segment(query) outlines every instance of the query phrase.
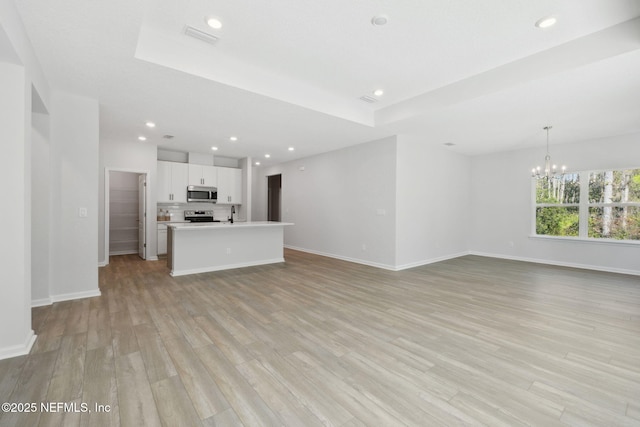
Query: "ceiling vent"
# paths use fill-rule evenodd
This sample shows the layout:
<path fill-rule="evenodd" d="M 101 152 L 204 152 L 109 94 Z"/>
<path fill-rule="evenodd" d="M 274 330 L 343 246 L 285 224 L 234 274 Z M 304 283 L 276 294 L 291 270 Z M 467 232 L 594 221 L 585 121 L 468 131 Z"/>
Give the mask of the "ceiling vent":
<path fill-rule="evenodd" d="M 213 35 L 197 29 L 190 26 L 186 26 L 184 31 L 186 35 L 197 39 L 205 42 L 209 44 L 214 45 L 218 42 L 219 38 Z"/>
<path fill-rule="evenodd" d="M 366 95 L 363 96 L 359 98 L 359 99 L 365 102 L 369 103 L 373 103 L 377 102 L 377 99 L 373 97 Z"/>

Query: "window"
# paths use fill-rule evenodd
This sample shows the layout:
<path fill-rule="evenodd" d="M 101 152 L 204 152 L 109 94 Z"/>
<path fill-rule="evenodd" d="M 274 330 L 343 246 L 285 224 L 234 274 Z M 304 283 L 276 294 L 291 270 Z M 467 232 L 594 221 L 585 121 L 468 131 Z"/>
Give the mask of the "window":
<path fill-rule="evenodd" d="M 541 235 L 564 236 L 579 236 L 579 213 L 580 191 L 579 174 L 567 174 L 557 179 L 540 179 L 536 180 L 536 234 Z"/>
<path fill-rule="evenodd" d="M 619 170 L 599 172 L 593 172 L 589 174 L 589 218 L 588 237 L 597 238 L 610 238 L 620 240 L 640 240 L 640 169 L 633 170 Z"/>
<path fill-rule="evenodd" d="M 535 180 L 535 235 L 621 240 L 631 240 L 640 241 L 640 169 L 626 169 L 624 170 L 592 171 L 568 174 L 555 178 Z"/>

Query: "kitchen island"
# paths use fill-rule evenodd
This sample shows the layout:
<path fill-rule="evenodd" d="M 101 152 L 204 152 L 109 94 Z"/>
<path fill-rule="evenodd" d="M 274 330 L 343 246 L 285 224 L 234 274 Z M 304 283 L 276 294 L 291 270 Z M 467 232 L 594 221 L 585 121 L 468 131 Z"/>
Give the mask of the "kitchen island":
<path fill-rule="evenodd" d="M 294 224 L 288 223 L 265 221 L 257 222 L 211 223 L 192 223 L 168 224 L 167 247 L 167 262 L 172 276 L 177 276 L 252 266 L 274 263 L 284 262 L 283 248 L 284 242 L 284 227 Z"/>

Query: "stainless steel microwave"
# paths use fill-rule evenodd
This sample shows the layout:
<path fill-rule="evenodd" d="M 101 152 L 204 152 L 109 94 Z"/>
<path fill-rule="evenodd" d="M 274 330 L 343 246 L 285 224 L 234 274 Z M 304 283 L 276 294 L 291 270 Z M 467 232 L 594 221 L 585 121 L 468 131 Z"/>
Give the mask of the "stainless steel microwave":
<path fill-rule="evenodd" d="M 217 188 L 215 187 L 191 186 L 187 186 L 187 202 L 202 202 L 217 203 Z"/>

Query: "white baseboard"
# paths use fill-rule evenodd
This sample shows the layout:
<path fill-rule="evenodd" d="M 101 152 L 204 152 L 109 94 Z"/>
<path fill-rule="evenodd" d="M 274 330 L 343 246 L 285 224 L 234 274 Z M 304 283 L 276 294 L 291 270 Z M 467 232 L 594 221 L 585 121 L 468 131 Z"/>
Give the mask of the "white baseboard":
<path fill-rule="evenodd" d="M 40 299 L 34 300 L 32 300 L 31 307 L 37 307 L 51 305 L 52 303 L 52 299 L 49 297 Z"/>
<path fill-rule="evenodd" d="M 65 301 L 101 296 L 101 293 L 99 289 L 88 291 L 73 293 L 53 295 L 50 297 L 52 303 L 58 302 Z"/>
<path fill-rule="evenodd" d="M 151 256 L 153 257 L 147 257 L 146 260 L 149 261 L 157 261 L 160 259 L 156 256 Z"/>
<path fill-rule="evenodd" d="M 472 255 L 509 260 L 519 261 L 565 267 L 592 270 L 614 273 L 640 276 L 640 270 L 622 269 L 584 264 L 563 262 L 532 258 L 482 252 L 474 251 L 462 252 L 401 265 L 394 266 L 372 262 L 319 251 L 289 245 L 285 245 L 285 248 L 314 254 L 356 263 L 394 271 L 399 271 L 417 267 L 460 257 L 468 255 Z"/>
<path fill-rule="evenodd" d="M 310 249 L 304 248 L 288 245 L 284 245 L 285 248 L 327 257 L 341 260 L 374 267 L 395 271 L 396 269 L 394 266 L 386 264 L 372 262 L 370 261 L 354 258 L 323 252 Z"/>
<path fill-rule="evenodd" d="M 464 256 L 469 255 L 469 252 L 465 251 L 465 252 L 456 253 L 442 256 L 425 260 L 415 262 L 396 266 L 395 270 L 398 271 L 417 267 L 430 264 L 448 260 Z"/>
<path fill-rule="evenodd" d="M 473 255 L 487 257 L 518 261 L 566 267 L 614 273 L 640 276 L 640 271 L 638 270 L 621 269 L 608 267 L 566 262 L 524 257 L 505 255 L 474 251 L 470 251 L 468 255 Z"/>
<path fill-rule="evenodd" d="M 110 252 L 109 255 L 109 256 L 128 255 L 133 254 L 137 254 L 139 253 L 137 249 L 133 250 L 127 250 Z"/>
<path fill-rule="evenodd" d="M 460 257 L 470 254 L 467 252 L 462 252 L 439 257 L 396 266 L 373 262 L 365 260 L 338 255 L 289 245 L 284 245 L 285 248 L 332 258 L 374 267 L 392 271 L 399 271 L 412 268 Z"/>
<path fill-rule="evenodd" d="M 59 302 L 87 298 L 101 296 L 101 292 L 98 290 L 93 291 L 87 291 L 83 292 L 53 295 L 47 298 L 32 300 L 31 307 L 37 307 L 50 305 L 56 302 Z"/>
<path fill-rule="evenodd" d="M 109 264 L 105 261 L 99 261 L 98 265 L 99 269 L 100 267 L 104 267 L 108 265 Z"/>
<path fill-rule="evenodd" d="M 25 355 L 29 353 L 37 337 L 32 329 L 30 330 L 25 340 L 24 344 L 5 347 L 0 349 L 0 360 L 6 359 L 19 356 Z"/>

